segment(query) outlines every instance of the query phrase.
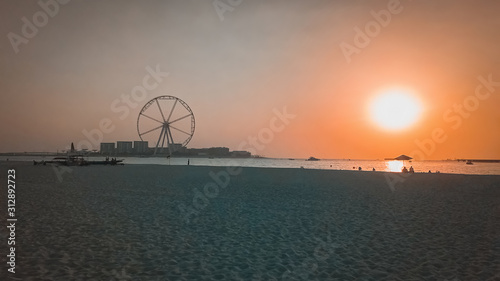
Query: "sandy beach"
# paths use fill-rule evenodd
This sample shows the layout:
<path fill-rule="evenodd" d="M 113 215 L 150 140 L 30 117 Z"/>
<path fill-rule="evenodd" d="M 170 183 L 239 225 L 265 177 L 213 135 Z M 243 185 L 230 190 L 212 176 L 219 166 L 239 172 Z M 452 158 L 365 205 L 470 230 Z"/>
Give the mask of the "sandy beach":
<path fill-rule="evenodd" d="M 18 278 L 12 280 L 500 280 L 500 176 L 453 175 L 445 174 L 415 174 L 396 184 L 393 191 L 388 185 L 385 172 L 332 171 L 297 169 L 245 168 L 240 170 L 221 167 L 140 165 L 69 167 L 58 176 L 53 166 L 34 166 L 26 162 L 1 162 L 2 196 L 6 197 L 7 170 L 15 168 L 16 175 L 16 274 L 7 272 L 6 257 L 8 232 L 4 225 L 1 233 L 2 265 L 0 276 Z M 7 225 L 5 197 L 0 210 L 2 223 Z"/>

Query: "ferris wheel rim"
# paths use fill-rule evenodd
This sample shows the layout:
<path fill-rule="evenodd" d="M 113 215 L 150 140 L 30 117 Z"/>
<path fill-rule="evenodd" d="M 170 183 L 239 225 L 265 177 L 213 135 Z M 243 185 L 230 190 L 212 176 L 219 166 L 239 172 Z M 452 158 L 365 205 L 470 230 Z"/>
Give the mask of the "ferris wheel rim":
<path fill-rule="evenodd" d="M 193 112 L 187 103 L 181 99 L 177 97 L 169 95 L 163 95 L 151 99 L 143 106 L 138 115 L 137 120 L 137 130 L 139 137 L 141 141 L 145 141 L 143 136 L 152 131 L 157 130 L 165 126 L 170 126 L 170 124 L 181 120 L 190 117 L 191 120 L 189 133 L 183 130 L 181 130 L 173 126 L 171 126 L 174 129 L 180 131 L 185 134 L 189 136 L 180 144 L 184 147 L 189 143 L 192 138 L 194 134 L 195 128 L 195 117 Z M 141 133 L 140 123 L 141 115 L 145 117 L 162 124 L 152 130 L 146 131 Z M 153 103 L 156 103 L 159 109 L 162 116 L 163 122 L 161 121 L 144 114 L 150 107 Z M 161 107 L 158 102 L 158 100 L 175 100 L 174 105 L 170 111 L 167 119 L 166 120 L 165 115 L 162 111 Z M 174 120 L 170 122 L 170 117 L 171 117 L 177 103 L 180 103 L 188 113 L 188 114 Z M 155 147 L 158 148 L 158 145 Z"/>

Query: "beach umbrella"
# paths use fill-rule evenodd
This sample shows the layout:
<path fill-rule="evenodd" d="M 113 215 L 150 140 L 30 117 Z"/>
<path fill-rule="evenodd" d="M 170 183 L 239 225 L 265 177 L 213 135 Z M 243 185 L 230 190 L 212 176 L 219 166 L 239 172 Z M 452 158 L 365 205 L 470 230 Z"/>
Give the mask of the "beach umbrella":
<path fill-rule="evenodd" d="M 413 158 L 406 155 L 401 155 L 397 157 L 394 159 L 399 160 L 404 160 L 402 161 L 406 160 L 410 160 L 413 159 Z"/>
<path fill-rule="evenodd" d="M 406 155 L 401 155 L 393 159 L 397 160 L 401 160 L 403 161 L 403 165 L 404 165 L 404 161 L 406 160 L 410 160 L 413 159 L 413 158 Z"/>

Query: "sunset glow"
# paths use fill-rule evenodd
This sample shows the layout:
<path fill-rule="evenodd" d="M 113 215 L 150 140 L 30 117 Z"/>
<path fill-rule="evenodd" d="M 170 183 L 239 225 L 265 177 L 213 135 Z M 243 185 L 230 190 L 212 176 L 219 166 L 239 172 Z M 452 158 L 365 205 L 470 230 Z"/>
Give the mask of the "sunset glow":
<path fill-rule="evenodd" d="M 404 165 L 402 161 L 396 160 L 392 160 L 394 161 L 387 161 L 386 164 L 386 171 L 393 172 L 401 172 L 402 169 Z"/>
<path fill-rule="evenodd" d="M 145 113 L 154 120 L 139 113 L 148 102 L 160 96 L 173 96 L 188 104 L 194 116 L 173 123 L 171 142 L 181 145 L 194 127 L 195 131 L 186 148 L 226 147 L 232 151 L 248 151 L 260 156 L 273 158 L 380 159 L 406 154 L 420 160 L 465 159 L 500 159 L 500 90 L 498 16 L 500 1 L 438 1 L 231 1 L 227 0 L 199 1 L 148 1 L 146 5 L 133 1 L 74 1 L 65 1 L 49 15 L 43 3 L 60 2 L 46 1 L 1 1 L 0 8 L 6 14 L 3 18 L 2 73 L 0 112 L 0 153 L 51 152 L 65 151 L 73 141 L 77 149 L 100 150 L 100 143 L 147 141 L 150 148 L 160 145 L 163 119 L 156 103 Z M 159 100 L 167 119 L 173 104 Z M 178 102 L 171 120 L 185 116 Z"/>
<path fill-rule="evenodd" d="M 374 122 L 384 129 L 394 130 L 398 130 L 406 128 L 410 126 L 416 122 L 420 116 L 421 112 L 421 106 L 417 99 L 411 95 L 407 90 L 392 89 L 391 90 L 385 91 L 374 100 L 371 104 L 371 116 Z"/>

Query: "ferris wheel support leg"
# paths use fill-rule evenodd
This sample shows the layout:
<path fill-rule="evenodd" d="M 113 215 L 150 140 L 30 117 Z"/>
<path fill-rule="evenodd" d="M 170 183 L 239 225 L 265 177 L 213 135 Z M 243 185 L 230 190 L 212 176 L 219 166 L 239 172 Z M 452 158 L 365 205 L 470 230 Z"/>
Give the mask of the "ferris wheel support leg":
<path fill-rule="evenodd" d="M 159 144 L 162 137 L 163 134 L 164 136 L 164 127 L 162 127 L 162 129 L 160 133 L 159 138 L 156 145 L 154 152 L 154 155 L 156 155 Z"/>
<path fill-rule="evenodd" d="M 165 138 L 167 135 L 168 128 L 166 128 L 163 133 L 163 135 L 161 147 L 161 153 L 165 152 L 164 151 Z"/>
<path fill-rule="evenodd" d="M 169 155 L 172 155 L 172 147 L 174 146 L 174 142 L 170 128 L 168 128 L 166 132 L 166 134 L 168 134 L 167 138 L 168 142 Z"/>

